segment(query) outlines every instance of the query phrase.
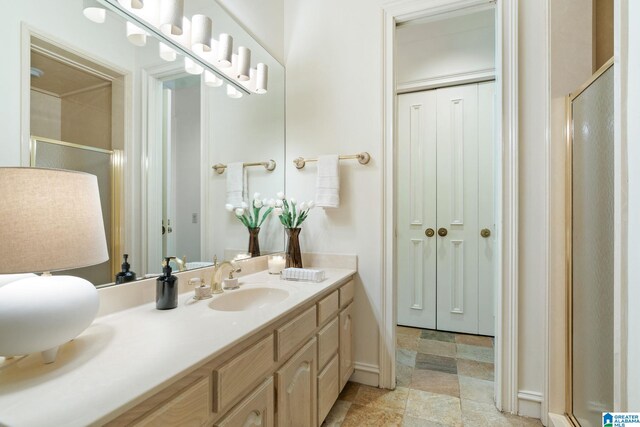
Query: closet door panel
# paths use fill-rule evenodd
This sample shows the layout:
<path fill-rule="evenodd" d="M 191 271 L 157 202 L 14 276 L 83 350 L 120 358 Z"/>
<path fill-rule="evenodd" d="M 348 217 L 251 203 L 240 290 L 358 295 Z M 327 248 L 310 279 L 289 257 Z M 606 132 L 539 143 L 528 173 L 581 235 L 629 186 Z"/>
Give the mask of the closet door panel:
<path fill-rule="evenodd" d="M 437 90 L 437 225 L 438 229 L 437 248 L 437 327 L 441 330 L 478 334 L 478 242 L 479 238 L 478 215 L 478 85 L 474 84 L 447 88 Z"/>

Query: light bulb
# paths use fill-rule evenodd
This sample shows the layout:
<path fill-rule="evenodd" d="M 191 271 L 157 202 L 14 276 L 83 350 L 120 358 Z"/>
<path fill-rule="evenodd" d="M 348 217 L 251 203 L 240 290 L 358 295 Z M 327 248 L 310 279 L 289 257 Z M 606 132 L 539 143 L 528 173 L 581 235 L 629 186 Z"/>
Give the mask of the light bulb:
<path fill-rule="evenodd" d="M 204 81 L 205 85 L 212 87 L 218 87 L 222 86 L 223 82 L 223 80 L 210 71 L 205 69 L 204 74 Z"/>

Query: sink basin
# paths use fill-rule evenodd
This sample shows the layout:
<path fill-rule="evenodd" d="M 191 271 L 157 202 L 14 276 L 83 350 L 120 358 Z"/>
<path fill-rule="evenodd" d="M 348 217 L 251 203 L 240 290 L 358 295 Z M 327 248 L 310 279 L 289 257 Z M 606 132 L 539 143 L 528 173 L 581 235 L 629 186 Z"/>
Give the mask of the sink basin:
<path fill-rule="evenodd" d="M 220 311 L 243 311 L 260 309 L 285 300 L 290 295 L 288 291 L 282 289 L 266 287 L 252 288 L 229 291 L 211 301 L 209 305 L 212 309 Z"/>

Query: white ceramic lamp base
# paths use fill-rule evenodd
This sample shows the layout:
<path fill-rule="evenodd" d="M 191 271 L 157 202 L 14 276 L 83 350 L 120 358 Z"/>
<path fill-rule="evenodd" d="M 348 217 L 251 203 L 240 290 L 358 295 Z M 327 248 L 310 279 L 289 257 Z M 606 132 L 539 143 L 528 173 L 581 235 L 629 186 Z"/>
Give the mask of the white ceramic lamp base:
<path fill-rule="evenodd" d="M 52 276 L 42 275 L 19 280 L 10 283 L 0 284 L 0 356 L 9 357 L 41 352 L 45 363 L 55 362 L 59 346 L 73 339 L 87 328 L 95 318 L 99 305 L 98 293 L 94 286 L 84 279 L 72 276 Z"/>

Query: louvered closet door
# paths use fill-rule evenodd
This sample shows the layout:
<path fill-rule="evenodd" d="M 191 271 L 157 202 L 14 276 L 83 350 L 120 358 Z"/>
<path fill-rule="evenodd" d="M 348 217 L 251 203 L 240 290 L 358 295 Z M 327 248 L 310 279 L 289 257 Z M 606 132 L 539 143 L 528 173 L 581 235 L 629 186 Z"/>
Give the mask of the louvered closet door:
<path fill-rule="evenodd" d="M 398 182 L 397 227 L 397 271 L 398 323 L 402 325 L 432 329 L 436 329 L 436 132 L 436 90 L 400 95 L 398 99 L 398 143 L 397 178 Z"/>

